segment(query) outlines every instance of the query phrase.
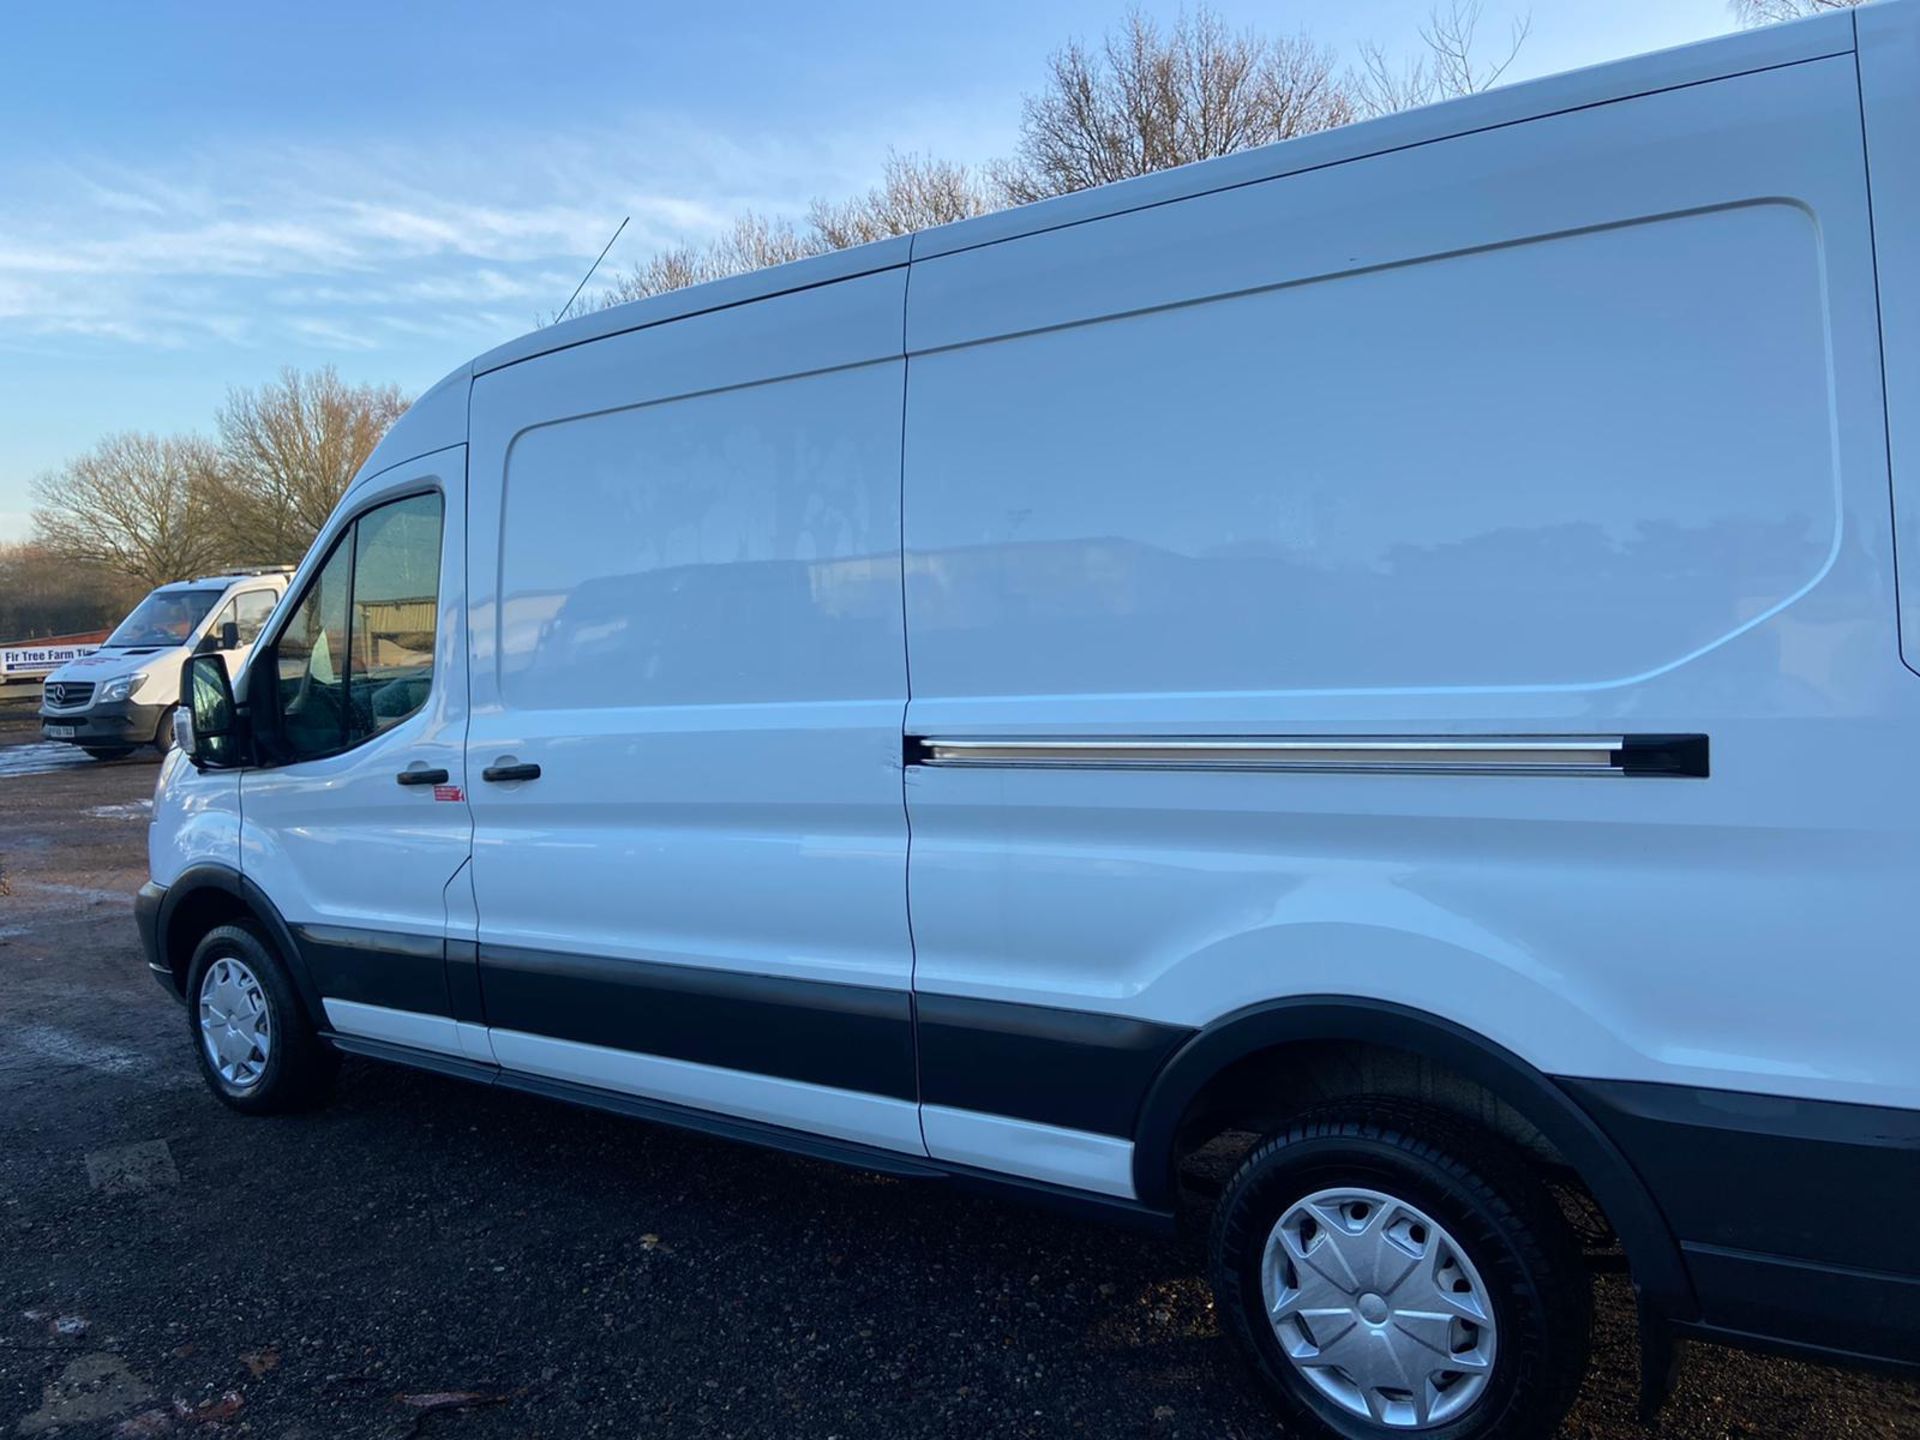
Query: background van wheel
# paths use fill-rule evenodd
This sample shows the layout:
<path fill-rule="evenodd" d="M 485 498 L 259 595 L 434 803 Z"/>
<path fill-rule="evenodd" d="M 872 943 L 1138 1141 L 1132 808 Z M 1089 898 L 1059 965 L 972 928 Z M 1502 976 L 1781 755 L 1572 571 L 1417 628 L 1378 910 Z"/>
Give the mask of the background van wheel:
<path fill-rule="evenodd" d="M 103 747 L 88 746 L 82 747 L 89 758 L 100 761 L 109 761 L 121 759 L 131 754 L 134 747 L 126 746 L 107 746 Z"/>
<path fill-rule="evenodd" d="M 1389 1100 L 1358 1100 L 1316 1108 L 1252 1149 L 1229 1184 L 1215 1214 L 1210 1247 L 1210 1276 L 1221 1321 L 1298 1434 L 1364 1440 L 1415 1434 L 1437 1440 L 1537 1440 L 1552 1435 L 1577 1393 L 1588 1359 L 1592 1291 L 1578 1249 L 1551 1196 L 1509 1147 L 1440 1111 Z"/>
<path fill-rule="evenodd" d="M 338 1067 L 338 1055 L 315 1033 L 278 955 L 252 926 L 238 923 L 212 929 L 199 943 L 190 966 L 187 991 L 190 1035 L 201 1072 L 213 1094 L 232 1108 L 254 1115 L 306 1109 L 326 1097 Z"/>
<path fill-rule="evenodd" d="M 169 707 L 161 713 L 152 744 L 154 750 L 164 759 L 175 746 L 174 720 L 177 707 Z"/>

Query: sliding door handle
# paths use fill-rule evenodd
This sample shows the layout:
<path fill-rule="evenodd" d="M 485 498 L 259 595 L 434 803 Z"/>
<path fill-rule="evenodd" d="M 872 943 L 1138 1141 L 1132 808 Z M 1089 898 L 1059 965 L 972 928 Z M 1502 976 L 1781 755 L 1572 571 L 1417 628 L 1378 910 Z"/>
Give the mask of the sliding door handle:
<path fill-rule="evenodd" d="M 483 768 L 482 775 L 483 779 L 489 782 L 504 782 L 533 780 L 541 777 L 541 767 L 536 763 L 501 763 Z"/>
<path fill-rule="evenodd" d="M 396 780 L 402 786 L 440 785 L 449 783 L 449 772 L 443 768 L 410 768 L 397 774 Z"/>

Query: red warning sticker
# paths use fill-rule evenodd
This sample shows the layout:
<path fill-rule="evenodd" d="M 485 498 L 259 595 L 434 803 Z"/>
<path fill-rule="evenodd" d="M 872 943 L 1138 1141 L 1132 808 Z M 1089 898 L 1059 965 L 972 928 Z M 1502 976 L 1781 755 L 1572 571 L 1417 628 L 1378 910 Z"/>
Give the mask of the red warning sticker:
<path fill-rule="evenodd" d="M 442 784 L 433 786 L 433 793 L 435 801 L 442 801 L 459 802 L 464 800 L 464 792 L 459 786 L 448 784 Z"/>

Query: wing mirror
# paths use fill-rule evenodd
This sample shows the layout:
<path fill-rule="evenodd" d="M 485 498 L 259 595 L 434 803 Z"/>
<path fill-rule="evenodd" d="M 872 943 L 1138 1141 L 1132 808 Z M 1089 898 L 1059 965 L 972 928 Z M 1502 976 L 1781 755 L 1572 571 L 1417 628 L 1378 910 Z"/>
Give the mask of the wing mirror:
<path fill-rule="evenodd" d="M 238 623 L 234 621 L 225 621 L 205 633 L 196 647 L 196 653 L 209 653 L 238 649 L 240 644 Z"/>
<path fill-rule="evenodd" d="M 185 750 L 196 768 L 231 768 L 243 763 L 243 734 L 224 655 L 218 653 L 194 654 L 184 663 L 181 688 L 183 709 L 188 716 L 189 736 Z"/>

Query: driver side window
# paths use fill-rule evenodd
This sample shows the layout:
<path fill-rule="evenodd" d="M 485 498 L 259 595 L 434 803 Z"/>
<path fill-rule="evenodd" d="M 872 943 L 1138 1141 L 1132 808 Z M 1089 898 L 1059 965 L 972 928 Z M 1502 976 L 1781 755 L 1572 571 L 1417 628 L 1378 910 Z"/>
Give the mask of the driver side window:
<path fill-rule="evenodd" d="M 279 639 L 275 660 L 280 736 L 289 762 L 329 754 L 344 748 L 345 686 L 342 665 L 346 652 L 346 626 L 352 566 L 351 529 L 337 544 L 290 618 Z"/>
<path fill-rule="evenodd" d="M 437 493 L 411 497 L 369 510 L 344 531 L 291 614 L 276 643 L 273 671 L 282 763 L 336 754 L 394 726 L 423 708 L 432 686 L 443 504 Z"/>

